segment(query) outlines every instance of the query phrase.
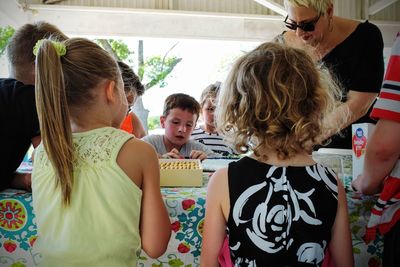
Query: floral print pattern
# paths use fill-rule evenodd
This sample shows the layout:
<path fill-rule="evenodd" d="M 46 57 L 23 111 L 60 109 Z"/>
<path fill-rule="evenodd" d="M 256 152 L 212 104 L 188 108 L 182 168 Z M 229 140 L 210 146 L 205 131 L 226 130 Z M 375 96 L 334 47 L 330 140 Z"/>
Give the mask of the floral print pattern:
<path fill-rule="evenodd" d="M 201 238 L 205 208 L 206 186 L 199 188 L 161 188 L 165 203 L 171 219 L 171 229 L 172 233 L 170 243 L 166 253 L 158 259 L 150 259 L 143 251 L 136 266 L 145 267 L 169 266 L 176 267 L 193 267 L 200 266 L 200 258 Z M 19 201 L 26 211 L 25 216 L 26 224 L 14 232 L 3 228 L 0 229 L 0 266 L 13 267 L 37 266 L 40 259 L 40 254 L 35 252 L 34 243 L 37 237 L 35 218 L 33 214 L 31 205 L 32 195 L 23 191 L 11 190 L 0 192 L 0 202 L 14 200 Z M 374 205 L 376 197 L 361 196 L 353 192 L 347 192 L 347 196 L 353 242 L 353 249 L 356 266 L 369 266 L 378 267 L 382 264 L 381 260 L 383 249 L 383 238 L 378 235 L 376 240 L 366 245 L 362 239 L 372 206 Z M 300 253 L 301 257 L 306 257 L 306 253 Z M 184 207 L 190 207 L 185 210 Z"/>
<path fill-rule="evenodd" d="M 311 198 L 316 188 L 308 188 L 307 191 L 301 192 L 293 188 L 287 176 L 287 167 L 282 167 L 270 166 L 265 178 L 258 180 L 259 183 L 250 186 L 240 194 L 236 199 L 234 194 L 233 201 L 236 200 L 231 210 L 234 223 L 235 230 L 246 232 L 248 238 L 258 249 L 269 254 L 274 254 L 284 250 L 288 250 L 293 244 L 294 240 L 291 234 L 291 227 L 293 222 L 299 221 L 303 224 L 314 225 L 322 225 L 322 221 L 317 218 L 316 213 L 316 209 Z M 328 240 L 322 240 L 323 245 L 313 242 L 307 242 L 300 245 L 296 254 L 298 262 L 321 264 L 324 258 L 324 250 L 327 244 Z M 305 168 L 310 177 L 318 181 L 323 180 L 326 185 L 330 187 L 333 197 L 337 199 L 337 186 L 332 183 L 326 174 L 326 171 L 332 171 L 318 164 Z M 260 264 L 253 259 L 244 259 L 234 254 L 242 249 L 240 240 L 235 243 L 230 248 L 235 258 L 235 266 L 256 266 Z M 258 198 L 264 202 L 258 203 L 248 201 L 260 192 L 266 198 Z M 245 209 L 250 210 L 254 210 L 254 214 L 248 213 L 246 218 L 243 214 Z M 242 251 L 237 254 L 242 254 L 252 248 L 245 245 Z M 241 224 L 244 224 L 244 228 L 239 228 Z M 272 204 L 272 200 L 273 198 L 276 204 Z"/>
<path fill-rule="evenodd" d="M 0 266 L 11 266 L 15 267 L 32 266 L 36 266 L 41 258 L 40 254 L 34 251 L 33 245 L 36 239 L 37 235 L 35 220 L 32 211 L 32 194 L 24 191 L 8 189 L 0 193 Z"/>

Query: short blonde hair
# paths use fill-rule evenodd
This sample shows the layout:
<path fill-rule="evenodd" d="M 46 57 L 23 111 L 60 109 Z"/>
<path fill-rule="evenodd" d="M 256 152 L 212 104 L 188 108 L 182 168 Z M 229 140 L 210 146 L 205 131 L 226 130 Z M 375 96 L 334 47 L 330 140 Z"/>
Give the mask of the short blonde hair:
<path fill-rule="evenodd" d="M 214 83 L 207 86 L 202 92 L 200 99 L 200 104 L 201 108 L 203 107 L 208 99 L 213 99 L 214 101 L 217 97 L 221 86 L 221 82 L 218 81 Z"/>
<path fill-rule="evenodd" d="M 220 92 L 216 117 L 217 119 L 218 130 L 232 138 L 236 148 L 241 151 L 243 147 L 248 147 L 249 143 L 254 145 L 252 149 L 257 156 L 267 158 L 264 152 L 270 150 L 276 151 L 280 159 L 290 158 L 297 153 L 305 151 L 311 152 L 314 145 L 319 143 L 318 138 L 325 132 L 323 121 L 328 113 L 333 112 L 339 104 L 340 90 L 326 69 L 317 67 L 311 58 L 302 50 L 275 43 L 264 43 L 255 49 L 237 60 Z"/>
<path fill-rule="evenodd" d="M 333 4 L 332 0 L 284 0 L 284 4 L 287 10 L 287 6 L 289 5 L 297 7 L 303 6 L 308 8 L 312 8 L 320 14 L 325 14 L 328 8 Z"/>

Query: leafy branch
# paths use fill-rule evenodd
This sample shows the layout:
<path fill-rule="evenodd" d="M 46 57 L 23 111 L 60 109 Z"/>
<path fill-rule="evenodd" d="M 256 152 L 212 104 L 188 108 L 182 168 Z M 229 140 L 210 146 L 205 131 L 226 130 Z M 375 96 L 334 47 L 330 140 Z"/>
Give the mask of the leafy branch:
<path fill-rule="evenodd" d="M 147 90 L 156 85 L 162 88 L 167 85 L 166 79 L 171 73 L 178 63 L 180 63 L 182 59 L 174 56 L 169 57 L 168 54 L 176 47 L 178 43 L 176 43 L 162 56 L 158 55 L 152 56 L 143 61 L 143 52 L 144 48 L 143 44 L 143 40 L 139 40 L 138 63 L 138 76 L 147 81 L 145 84 L 146 91 Z M 134 54 L 124 42 L 120 40 L 108 39 L 96 39 L 96 42 L 112 55 L 115 59 L 125 61 L 130 55 Z"/>
<path fill-rule="evenodd" d="M 5 27 L 0 27 L 0 55 L 1 57 L 4 53 L 6 49 L 8 43 L 15 31 L 11 26 L 7 26 Z"/>

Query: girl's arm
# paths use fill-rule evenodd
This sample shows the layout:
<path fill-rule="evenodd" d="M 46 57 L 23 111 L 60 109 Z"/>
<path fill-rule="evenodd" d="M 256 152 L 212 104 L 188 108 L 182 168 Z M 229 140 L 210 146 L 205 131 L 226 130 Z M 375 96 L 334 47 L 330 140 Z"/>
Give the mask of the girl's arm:
<path fill-rule="evenodd" d="M 354 261 L 352 249 L 352 242 L 350 229 L 350 225 L 348 216 L 346 196 L 344 188 L 340 180 L 338 178 L 338 203 L 337 212 L 334 224 L 332 230 L 332 238 L 329 247 L 335 266 L 348 267 L 354 267 Z"/>
<path fill-rule="evenodd" d="M 143 179 L 142 188 L 143 194 L 142 198 L 141 215 L 140 230 L 142 241 L 142 247 L 148 256 L 154 258 L 158 258 L 166 251 L 171 233 L 171 224 L 169 218 L 160 190 L 160 169 L 157 155 L 153 147 L 146 144 L 148 152 L 147 150 L 140 154 L 143 162 Z"/>
<path fill-rule="evenodd" d="M 162 255 L 166 250 L 171 234 L 171 227 L 168 214 L 161 195 L 160 188 L 160 173 L 157 155 L 154 149 L 150 144 L 135 138 L 133 138 L 124 145 L 119 154 L 117 161 L 119 165 L 126 173 L 136 185 L 142 189 L 142 197 L 140 221 L 140 233 L 142 244 L 142 248 L 149 257 L 156 258 Z"/>
<path fill-rule="evenodd" d="M 218 262 L 218 256 L 226 234 L 226 222 L 229 215 L 229 196 L 228 181 L 227 168 L 218 170 L 214 173 L 209 182 L 207 191 L 206 208 L 202 247 L 200 265 L 206 267 L 216 267 L 220 266 Z"/>

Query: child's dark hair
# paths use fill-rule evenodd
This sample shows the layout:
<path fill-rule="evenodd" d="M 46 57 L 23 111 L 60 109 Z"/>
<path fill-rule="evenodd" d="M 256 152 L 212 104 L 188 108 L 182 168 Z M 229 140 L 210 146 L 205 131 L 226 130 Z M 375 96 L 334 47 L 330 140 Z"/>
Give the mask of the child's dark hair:
<path fill-rule="evenodd" d="M 137 96 L 141 96 L 145 93 L 145 88 L 141 82 L 140 79 L 135 73 L 128 65 L 121 61 L 117 61 L 118 65 L 120 69 L 122 77 L 124 84 L 124 89 L 125 93 L 129 92 L 131 89 Z"/>
<path fill-rule="evenodd" d="M 166 116 L 168 115 L 170 110 L 175 108 L 179 108 L 183 110 L 186 110 L 192 113 L 197 116 L 198 119 L 200 111 L 200 106 L 198 102 L 192 97 L 186 94 L 180 93 L 176 93 L 178 94 L 173 94 L 167 97 L 164 103 L 163 115 Z"/>

